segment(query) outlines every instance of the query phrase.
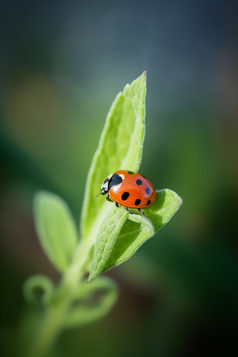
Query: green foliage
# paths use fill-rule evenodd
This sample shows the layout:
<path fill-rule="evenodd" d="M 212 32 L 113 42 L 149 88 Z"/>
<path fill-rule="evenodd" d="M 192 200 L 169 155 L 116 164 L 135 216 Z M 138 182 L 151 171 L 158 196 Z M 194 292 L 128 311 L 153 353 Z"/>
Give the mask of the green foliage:
<path fill-rule="evenodd" d="M 144 210 L 146 212 L 147 218 L 139 214 L 128 215 L 127 211 L 122 206 L 120 209 L 114 208 L 102 225 L 96 243 L 92 263 L 92 267 L 88 282 L 95 280 L 100 273 L 118 265 L 129 259 L 144 242 L 150 238 L 161 228 L 167 223 L 176 212 L 182 203 L 181 199 L 175 192 L 168 190 L 164 190 L 156 191 L 157 197 L 156 203 Z"/>
<path fill-rule="evenodd" d="M 75 300 L 73 306 L 70 310 L 65 321 L 64 326 L 68 328 L 70 327 L 79 326 L 91 323 L 99 319 L 108 313 L 114 305 L 117 299 L 118 295 L 118 290 L 117 286 L 113 280 L 106 277 L 100 277 L 95 283 L 89 285 L 85 284 L 79 287 L 76 292 L 75 296 Z M 104 295 L 95 296 L 102 292 Z"/>
<path fill-rule="evenodd" d="M 141 162 L 145 129 L 145 105 L 146 83 L 146 73 L 144 72 L 140 77 L 129 85 L 126 85 L 123 92 L 118 94 L 112 105 L 106 120 L 105 126 L 102 132 L 98 148 L 95 153 L 89 172 L 87 180 L 81 220 L 81 233 L 82 239 L 87 239 L 93 235 L 97 234 L 103 220 L 111 209 L 110 205 L 101 198 L 95 198 L 99 191 L 99 187 L 95 183 L 98 181 L 102 181 L 110 174 L 120 169 L 126 169 L 138 172 Z"/>
<path fill-rule="evenodd" d="M 90 283 L 95 280 L 102 270 L 111 255 L 118 236 L 120 232 L 128 217 L 128 212 L 122 207 L 118 208 L 114 206 L 111 211 L 103 222 L 99 232 L 94 251 L 93 255 L 91 272 L 88 281 Z"/>
<path fill-rule="evenodd" d="M 56 268 L 63 274 L 61 282 L 56 288 L 48 278 L 41 276 L 36 276 L 28 279 L 23 288 L 26 299 L 42 308 L 42 316 L 36 319 L 35 335 L 23 356 L 43 357 L 49 351 L 55 338 L 63 328 L 79 326 L 93 322 L 108 313 L 116 301 L 118 293 L 116 284 L 110 279 L 103 277 L 98 277 L 100 273 L 118 265 L 129 259 L 144 242 L 150 238 L 171 219 L 180 206 L 182 201 L 176 193 L 168 189 L 157 191 L 157 199 L 154 205 L 144 209 L 147 218 L 139 214 L 137 210 L 132 210 L 133 214 L 129 215 L 124 207 L 117 208 L 102 197 L 96 198 L 100 189 L 96 182 L 102 181 L 110 174 L 120 169 L 125 169 L 138 172 L 140 166 L 145 132 L 145 110 L 146 76 L 145 71 L 138 79 L 125 87 L 123 92 L 118 94 L 108 114 L 103 132 L 88 175 L 80 224 L 81 238 L 79 242 L 76 227 L 67 204 L 56 195 L 42 191 L 37 194 L 34 201 L 34 214 L 36 228 L 42 245 L 49 258 Z M 88 279 L 90 283 L 98 278 L 94 284 L 86 284 L 84 277 L 90 270 L 90 275 Z"/>
<path fill-rule="evenodd" d="M 38 306 L 46 305 L 50 300 L 52 296 L 54 288 L 52 281 L 48 278 L 42 275 L 37 275 L 26 280 L 26 281 L 23 286 L 23 292 L 25 297 L 27 301 L 34 304 Z"/>
<path fill-rule="evenodd" d="M 129 215 L 129 217 L 119 234 L 115 245 L 111 255 L 105 264 L 102 271 L 105 271 L 122 263 L 131 257 L 141 245 L 156 234 L 160 229 L 166 225 L 179 208 L 182 202 L 180 197 L 173 191 L 167 189 L 165 190 L 156 191 L 157 197 L 155 204 L 143 210 L 146 214 L 147 218 L 141 215 Z"/>
<path fill-rule="evenodd" d="M 64 272 L 69 267 L 78 242 L 76 227 L 67 204 L 59 197 L 51 193 L 42 191 L 36 194 L 34 202 L 34 213 L 36 229 L 42 245 L 49 258 L 55 266 L 60 272 Z"/>

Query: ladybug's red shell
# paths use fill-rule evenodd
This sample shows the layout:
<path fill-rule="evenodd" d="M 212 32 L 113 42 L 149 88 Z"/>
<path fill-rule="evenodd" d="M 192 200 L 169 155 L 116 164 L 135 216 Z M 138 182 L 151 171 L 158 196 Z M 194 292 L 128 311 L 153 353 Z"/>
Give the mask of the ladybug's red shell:
<path fill-rule="evenodd" d="M 112 200 L 123 206 L 130 208 L 145 208 L 154 204 L 156 200 L 156 193 L 152 184 L 143 176 L 137 173 L 131 171 L 123 170 L 119 170 L 112 176 L 112 184 L 113 180 L 114 175 L 118 178 L 119 175 L 122 180 L 121 182 L 117 184 L 109 185 L 109 195 Z"/>

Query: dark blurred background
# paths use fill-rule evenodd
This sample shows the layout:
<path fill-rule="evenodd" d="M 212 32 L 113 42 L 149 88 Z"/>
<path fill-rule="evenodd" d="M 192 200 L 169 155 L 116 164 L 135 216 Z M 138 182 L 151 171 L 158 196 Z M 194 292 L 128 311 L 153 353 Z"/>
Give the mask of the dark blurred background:
<path fill-rule="evenodd" d="M 47 259 L 40 246 L 34 229 L 32 213 L 32 198 L 37 189 L 45 189 L 60 195 L 68 202 L 77 221 L 80 213 L 87 173 L 109 108 L 116 94 L 146 69 L 148 76 L 147 107 L 147 129 L 141 173 L 146 175 L 157 189 L 168 188 L 175 190 L 183 199 L 183 206 L 168 225 L 146 244 L 127 262 L 109 273 L 120 285 L 120 299 L 110 314 L 96 323 L 67 331 L 61 336 L 54 356 L 130 356 L 195 357 L 203 354 L 233 356 L 237 354 L 238 288 L 238 238 L 237 225 L 238 175 L 238 62 L 237 9 L 236 2 L 215 0 L 135 1 L 20 1 L 0 1 L 0 161 L 1 165 L 0 200 L 1 261 L 0 266 L 1 292 L 1 337 L 6 357 L 11 355 L 7 348 L 15 343 L 14 334 L 26 306 L 22 294 L 22 282 L 33 274 L 46 274 L 57 282 L 59 276 Z"/>

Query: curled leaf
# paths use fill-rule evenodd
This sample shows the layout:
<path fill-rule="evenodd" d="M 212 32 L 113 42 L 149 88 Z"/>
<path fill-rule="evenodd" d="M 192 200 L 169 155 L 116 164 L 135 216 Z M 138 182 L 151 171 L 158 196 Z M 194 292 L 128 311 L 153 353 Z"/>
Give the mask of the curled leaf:
<path fill-rule="evenodd" d="M 125 223 L 119 234 L 110 257 L 104 267 L 102 271 L 106 271 L 111 268 L 116 266 L 124 262 L 132 256 L 140 246 L 155 234 L 163 227 L 165 226 L 181 206 L 182 202 L 181 198 L 173 191 L 168 189 L 156 190 L 157 199 L 154 205 L 144 209 L 147 219 L 141 216 L 135 216 L 139 218 L 133 218 L 134 216 L 129 216 L 129 219 Z"/>
<path fill-rule="evenodd" d="M 118 295 L 118 289 L 116 284 L 113 280 L 106 277 L 100 277 L 94 284 L 88 285 L 86 284 L 80 285 L 75 296 L 75 301 L 68 314 L 65 321 L 65 327 L 69 327 L 80 326 L 93 322 L 101 318 L 107 314 L 111 309 L 114 305 L 117 299 Z"/>
<path fill-rule="evenodd" d="M 38 275 L 27 279 L 24 284 L 23 287 L 23 293 L 27 301 L 34 304 L 38 306 L 46 305 L 49 302 L 54 290 L 54 286 L 51 280 L 48 278 L 42 275 Z"/>
<path fill-rule="evenodd" d="M 139 214 L 128 215 L 128 214 L 124 207 L 114 208 L 103 223 L 100 230 L 95 246 L 93 255 L 92 266 L 88 282 L 90 283 L 96 279 L 100 273 L 118 265 L 130 258 L 143 243 L 150 238 L 169 221 L 179 208 L 182 202 L 181 198 L 173 191 L 167 189 L 165 190 L 156 191 L 157 197 L 155 204 L 143 210 L 147 217 L 147 218 Z M 131 211 L 136 212 L 136 210 Z"/>

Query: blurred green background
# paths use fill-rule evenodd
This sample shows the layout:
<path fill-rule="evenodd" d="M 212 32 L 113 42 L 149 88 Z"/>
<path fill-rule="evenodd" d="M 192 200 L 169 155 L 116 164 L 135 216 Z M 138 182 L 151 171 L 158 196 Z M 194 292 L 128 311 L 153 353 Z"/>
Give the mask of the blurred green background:
<path fill-rule="evenodd" d="M 40 247 L 33 224 L 32 199 L 37 189 L 45 189 L 60 195 L 68 202 L 78 222 L 87 173 L 102 130 L 107 112 L 116 94 L 146 69 L 148 76 L 147 107 L 147 129 L 141 173 L 150 179 L 156 189 L 167 188 L 175 190 L 183 199 L 183 206 L 168 225 L 146 244 L 127 262 L 107 273 L 119 283 L 121 297 L 110 314 L 96 323 L 67 331 L 60 338 L 54 356 L 63 357 L 90 356 L 130 356 L 195 357 L 204 354 L 234 356 L 237 352 L 238 290 L 238 238 L 237 225 L 238 175 L 238 85 L 237 6 L 235 2 L 209 0 L 195 1 L 88 1 L 21 1 L 11 0 L 0 4 L 0 157 L 1 169 L 0 194 L 1 270 L 1 335 L 3 356 L 14 357 L 10 347 L 15 344 L 15 331 L 27 308 L 22 295 L 22 282 L 32 274 L 47 274 L 57 283 L 59 277 Z"/>

